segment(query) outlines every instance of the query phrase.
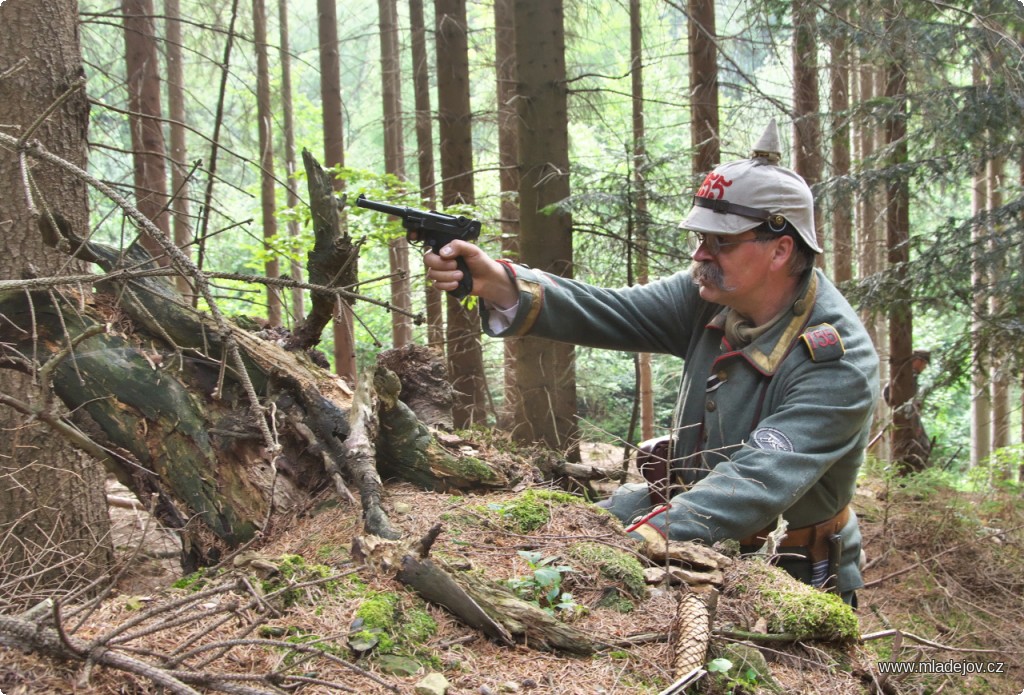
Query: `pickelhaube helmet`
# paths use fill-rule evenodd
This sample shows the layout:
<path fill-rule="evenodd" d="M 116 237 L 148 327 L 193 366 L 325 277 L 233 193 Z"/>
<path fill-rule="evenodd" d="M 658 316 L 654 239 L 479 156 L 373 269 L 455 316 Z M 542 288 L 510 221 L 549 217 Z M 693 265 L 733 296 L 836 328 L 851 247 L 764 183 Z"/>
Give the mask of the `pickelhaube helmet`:
<path fill-rule="evenodd" d="M 796 231 L 809 248 L 818 253 L 822 253 L 815 234 L 813 195 L 805 180 L 795 172 L 780 165 L 781 148 L 777 125 L 773 119 L 755 145 L 750 158 L 722 164 L 709 173 L 693 198 L 693 206 L 685 219 L 679 225 L 681 229 L 710 234 L 737 235 L 766 223 L 770 229 L 782 232 L 787 221 Z"/>

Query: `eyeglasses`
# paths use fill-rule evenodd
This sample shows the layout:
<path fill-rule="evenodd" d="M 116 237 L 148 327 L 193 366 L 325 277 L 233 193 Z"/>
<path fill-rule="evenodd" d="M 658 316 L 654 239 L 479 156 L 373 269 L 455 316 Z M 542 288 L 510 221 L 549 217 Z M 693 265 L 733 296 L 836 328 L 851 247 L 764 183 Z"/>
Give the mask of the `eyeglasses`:
<path fill-rule="evenodd" d="M 714 256 L 721 254 L 725 249 L 742 244 L 750 242 L 763 242 L 772 241 L 772 238 L 768 238 L 754 237 L 732 241 L 722 241 L 723 235 L 693 232 L 689 239 L 689 243 L 691 252 L 695 252 L 699 247 L 703 245 L 707 252 Z"/>

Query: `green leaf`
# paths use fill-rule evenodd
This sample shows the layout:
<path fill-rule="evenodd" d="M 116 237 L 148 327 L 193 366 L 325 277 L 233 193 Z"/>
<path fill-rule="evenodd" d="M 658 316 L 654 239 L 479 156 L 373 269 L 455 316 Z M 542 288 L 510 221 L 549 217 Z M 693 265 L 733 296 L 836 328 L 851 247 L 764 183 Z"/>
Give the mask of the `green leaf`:
<path fill-rule="evenodd" d="M 530 564 L 531 568 L 538 566 L 541 562 L 543 557 L 542 553 L 535 551 L 528 551 L 522 550 L 518 551 L 518 555 L 522 557 Z"/>
<path fill-rule="evenodd" d="M 733 668 L 733 664 L 730 660 L 723 658 L 717 658 L 707 663 L 707 670 L 712 673 L 717 672 L 722 673 L 726 673 Z"/>
<path fill-rule="evenodd" d="M 539 586 L 547 587 L 559 584 L 561 580 L 561 573 L 556 569 L 548 567 L 540 567 L 534 571 L 534 579 Z"/>

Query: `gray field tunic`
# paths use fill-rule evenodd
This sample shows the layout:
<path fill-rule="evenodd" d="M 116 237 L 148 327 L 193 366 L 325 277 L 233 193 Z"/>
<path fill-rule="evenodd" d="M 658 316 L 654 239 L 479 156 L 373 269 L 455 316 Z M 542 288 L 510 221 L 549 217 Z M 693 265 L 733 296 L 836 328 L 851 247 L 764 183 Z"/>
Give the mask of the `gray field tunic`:
<path fill-rule="evenodd" d="M 486 307 L 482 314 L 485 333 L 506 338 L 526 334 L 598 348 L 672 354 L 686 360 L 672 425 L 672 467 L 690 487 L 673 497 L 668 510 L 649 522 L 672 539 L 711 542 L 744 538 L 769 526 L 782 514 L 792 529 L 813 525 L 837 515 L 852 499 L 879 390 L 879 365 L 876 351 L 858 316 L 834 285 L 818 270 L 809 273 L 794 304 L 768 330 L 740 350 L 732 347 L 724 335 L 726 308 L 702 300 L 687 270 L 646 285 L 620 289 L 604 289 L 508 263 L 504 264 L 520 290 L 520 301 L 508 328 L 493 332 Z M 858 565 L 862 542 L 855 514 L 843 528 L 843 553 L 837 586 L 843 593 L 863 586 Z M 613 495 L 611 511 L 626 522 L 651 509 L 645 485 L 624 485 Z"/>

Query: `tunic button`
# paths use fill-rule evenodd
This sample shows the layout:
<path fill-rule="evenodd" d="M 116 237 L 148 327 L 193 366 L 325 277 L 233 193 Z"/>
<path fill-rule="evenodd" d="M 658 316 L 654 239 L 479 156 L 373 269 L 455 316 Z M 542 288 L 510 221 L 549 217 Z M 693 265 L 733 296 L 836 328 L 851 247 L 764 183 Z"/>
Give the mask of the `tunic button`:
<path fill-rule="evenodd" d="M 706 404 L 706 410 L 709 412 L 713 412 L 716 410 L 717 406 L 715 401 L 711 400 L 709 400 Z"/>
<path fill-rule="evenodd" d="M 719 380 L 724 381 L 722 382 L 727 381 L 728 377 L 728 373 L 724 370 L 720 370 L 716 375 Z"/>

